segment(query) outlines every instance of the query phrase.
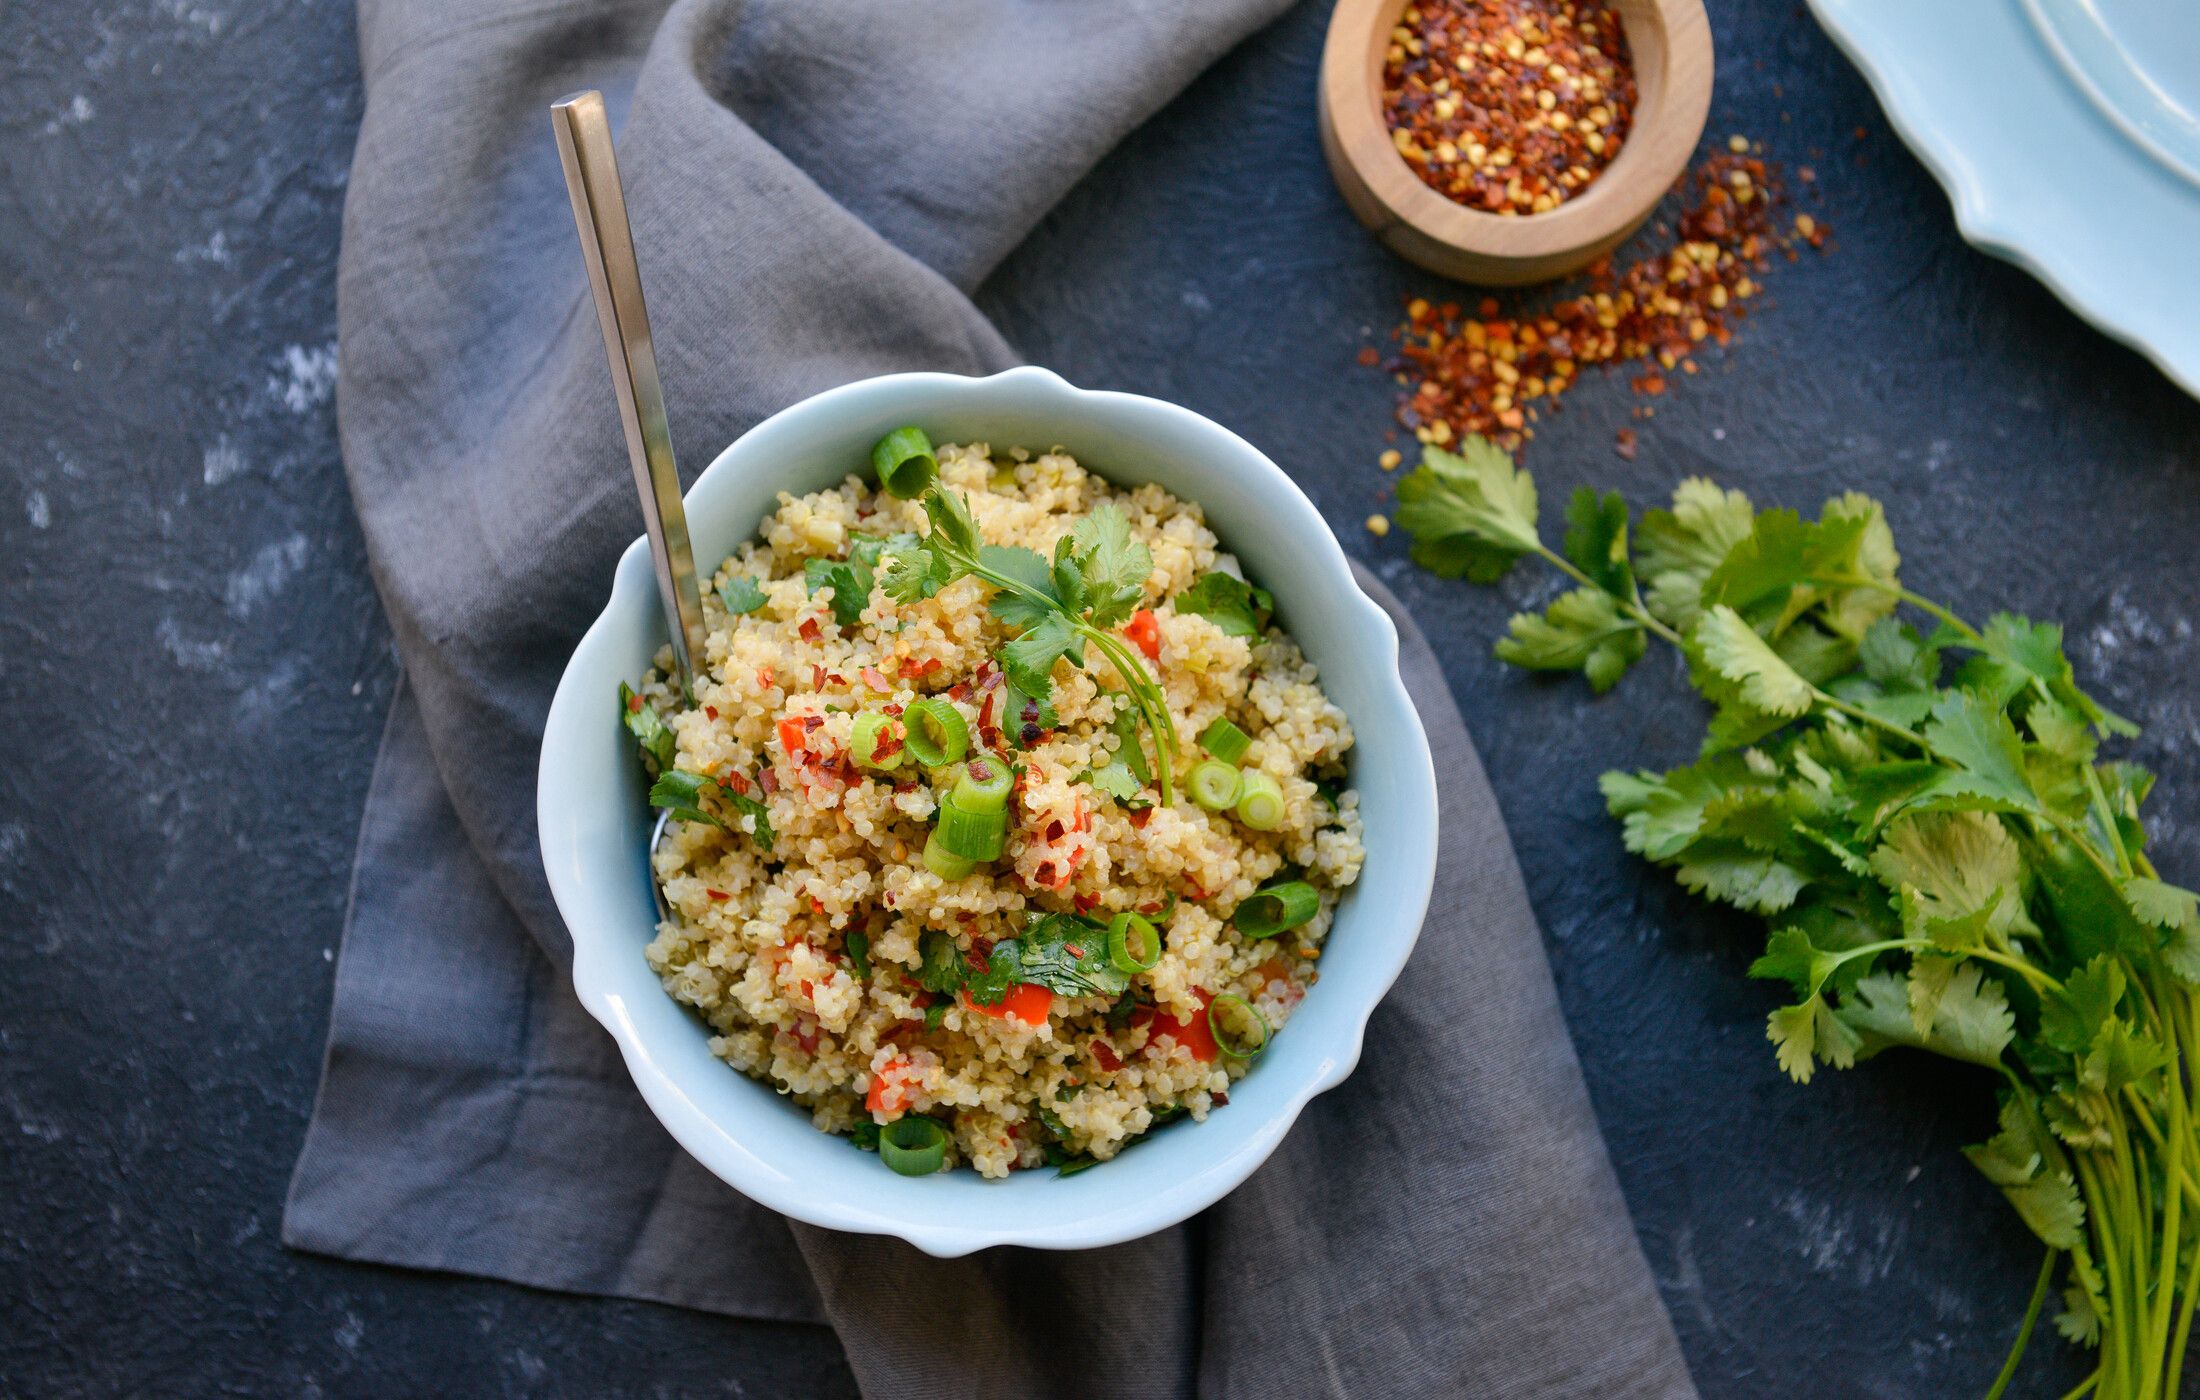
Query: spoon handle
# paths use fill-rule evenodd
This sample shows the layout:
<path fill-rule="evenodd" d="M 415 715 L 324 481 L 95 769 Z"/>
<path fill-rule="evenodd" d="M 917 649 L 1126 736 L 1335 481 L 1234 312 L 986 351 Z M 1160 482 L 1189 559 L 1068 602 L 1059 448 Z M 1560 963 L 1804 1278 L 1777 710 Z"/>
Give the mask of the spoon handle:
<path fill-rule="evenodd" d="M 703 657 L 704 628 L 693 556 L 639 272 L 603 96 L 591 89 L 562 99 L 551 107 L 556 138 L 613 379 L 619 409 L 684 696 L 693 700 L 696 670 Z"/>

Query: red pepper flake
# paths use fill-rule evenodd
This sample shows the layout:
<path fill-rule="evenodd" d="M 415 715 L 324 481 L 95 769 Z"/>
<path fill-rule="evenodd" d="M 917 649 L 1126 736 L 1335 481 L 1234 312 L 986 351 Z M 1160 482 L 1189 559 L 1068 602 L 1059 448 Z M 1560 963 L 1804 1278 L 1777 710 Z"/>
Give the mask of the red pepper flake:
<path fill-rule="evenodd" d="M 823 717 L 817 714 L 808 714 L 803 717 L 802 722 L 805 732 L 813 732 L 823 726 L 824 722 Z"/>
<path fill-rule="evenodd" d="M 919 679 L 935 671 L 943 668 L 944 664 L 939 658 L 929 658 L 921 662 L 913 658 L 907 658 L 900 664 L 899 673 L 902 679 Z"/>
<path fill-rule="evenodd" d="M 989 661 L 977 677 L 977 685 L 980 691 L 992 692 L 1003 684 L 1003 672 L 993 669 Z"/>
<path fill-rule="evenodd" d="M 1080 893 L 1073 898 L 1073 905 L 1078 913 L 1088 913 L 1100 903 L 1101 897 L 1097 892 L 1090 893 Z"/>
<path fill-rule="evenodd" d="M 972 693 L 972 688 L 968 682 L 960 682 L 950 688 L 947 693 L 950 699 L 959 703 L 967 703 Z"/>
<path fill-rule="evenodd" d="M 1210 1101 L 1212 1106 L 1219 1107 L 1228 1106 L 1229 1098 L 1227 1093 L 1218 1091 L 1212 1094 Z"/>
<path fill-rule="evenodd" d="M 826 909 L 821 900 L 814 895 L 809 898 L 809 904 L 816 915 L 822 916 L 826 913 Z"/>
<path fill-rule="evenodd" d="M 1049 886 L 1054 884 L 1054 873 L 1055 866 L 1052 861 L 1039 863 L 1034 872 L 1034 882 L 1040 885 Z"/>
<path fill-rule="evenodd" d="M 715 902 L 722 902 L 731 899 L 730 893 L 715 889 L 706 889 L 705 893 L 709 899 Z"/>
<path fill-rule="evenodd" d="M 883 713 L 892 717 L 901 717 L 904 712 L 904 707 L 897 703 L 883 706 Z"/>
<path fill-rule="evenodd" d="M 1058 842 L 1064 834 L 1064 825 L 1058 820 L 1053 820 L 1048 824 L 1045 834 L 1046 843 L 1052 844 Z"/>
<path fill-rule="evenodd" d="M 714 706 L 705 706 L 705 712 L 708 719 L 715 721 L 719 718 L 719 713 Z"/>
<path fill-rule="evenodd" d="M 1507 215 L 1545 214 L 1584 190 L 1619 152 L 1630 134 L 1636 87 L 1629 46 L 1618 13 L 1600 0 L 1418 0 L 1391 34 L 1383 74 L 1383 112 L 1398 154 L 1426 185 L 1465 207 Z"/>
<path fill-rule="evenodd" d="M 1204 888 L 1195 882 L 1188 882 L 1186 888 L 1186 897 L 1196 903 L 1203 902 L 1209 897 Z"/>
<path fill-rule="evenodd" d="M 888 693 L 892 687 L 887 677 L 875 667 L 866 665 L 859 673 L 866 686 L 879 693 Z"/>
<path fill-rule="evenodd" d="M 642 710 L 644 703 L 643 698 L 638 694 L 629 695 L 627 706 L 630 713 L 638 713 Z"/>
<path fill-rule="evenodd" d="M 1143 915 L 1150 916 L 1157 914 L 1166 906 L 1160 902 L 1149 902 L 1138 906 L 1137 912 Z"/>
<path fill-rule="evenodd" d="M 1364 367 L 1374 367 L 1380 363 L 1380 352 L 1372 345 L 1362 347 L 1357 356 L 1358 363 Z"/>
<path fill-rule="evenodd" d="M 803 640 L 815 642 L 820 639 L 821 631 L 817 617 L 805 618 L 798 628 L 798 634 Z"/>
<path fill-rule="evenodd" d="M 767 665 L 757 668 L 755 674 L 759 690 L 768 690 L 775 684 L 775 673 L 773 667 Z"/>
<path fill-rule="evenodd" d="M 1152 808 L 1134 808 L 1127 813 L 1127 817 L 1131 825 L 1136 829 L 1144 830 L 1152 814 Z"/>
<path fill-rule="evenodd" d="M 764 767 L 758 774 L 758 785 L 766 795 L 776 794 L 779 785 L 775 770 L 769 767 Z"/>
<path fill-rule="evenodd" d="M 1121 1069 L 1123 1061 L 1106 1041 L 1096 1040 L 1091 1044 L 1091 1051 L 1094 1059 L 1102 1069 L 1111 1073 Z"/>
<path fill-rule="evenodd" d="M 1631 428 L 1622 427 L 1618 429 L 1615 438 L 1615 453 L 1624 460 L 1631 461 L 1636 460 L 1638 444 L 1638 434 Z"/>
<path fill-rule="evenodd" d="M 828 676 L 827 669 L 820 664 L 813 663 L 812 670 L 812 688 L 820 691 L 826 687 Z"/>
<path fill-rule="evenodd" d="M 1422 443 L 1445 447 L 1473 433 L 1511 450 L 1533 435 L 1529 414 L 1551 411 L 1587 367 L 1648 362 L 1632 380 L 1637 393 L 1656 397 L 1669 387 L 1665 372 L 1679 369 L 1704 342 L 1727 345 L 1773 254 L 1791 253 L 1800 242 L 1821 249 L 1830 233 L 1822 221 L 1805 215 L 1787 223 L 1779 169 L 1759 157 L 1720 149 L 1705 157 L 1679 193 L 1680 212 L 1655 226 L 1656 250 L 1621 268 L 1608 256 L 1590 265 L 1576 291 L 1533 315 L 1505 319 L 1493 297 L 1472 310 L 1413 297 L 1397 330 L 1399 357 L 1389 365 L 1402 385 L 1395 418 Z"/>
<path fill-rule="evenodd" d="M 736 771 L 729 773 L 723 781 L 725 786 L 729 787 L 735 792 L 744 796 L 749 793 L 751 786 L 750 782 L 746 776 Z"/>

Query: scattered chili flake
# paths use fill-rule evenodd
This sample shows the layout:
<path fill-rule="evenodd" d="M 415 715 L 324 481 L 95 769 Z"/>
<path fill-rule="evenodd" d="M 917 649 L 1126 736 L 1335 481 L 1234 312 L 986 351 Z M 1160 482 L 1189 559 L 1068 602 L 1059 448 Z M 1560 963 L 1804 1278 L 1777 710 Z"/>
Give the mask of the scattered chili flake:
<path fill-rule="evenodd" d="M 705 711 L 706 715 L 710 720 L 715 721 L 719 718 L 719 714 L 715 706 L 706 706 Z"/>
<path fill-rule="evenodd" d="M 715 889 L 705 889 L 706 896 L 711 900 L 717 902 L 728 901 L 731 897 L 729 893 Z"/>
<path fill-rule="evenodd" d="M 1112 1073 L 1121 1069 L 1123 1062 L 1111 1046 L 1106 1041 L 1096 1040 L 1091 1045 L 1092 1055 L 1097 1064 L 1104 1070 Z"/>
<path fill-rule="evenodd" d="M 798 628 L 798 633 L 803 640 L 810 641 L 817 641 L 821 635 L 818 620 L 814 617 L 804 619 Z"/>
<path fill-rule="evenodd" d="M 1636 459 L 1638 446 L 1638 436 L 1634 429 L 1623 427 L 1617 430 L 1615 438 L 1615 453 L 1624 460 L 1631 461 Z"/>
<path fill-rule="evenodd" d="M 760 788 L 767 795 L 775 794 L 779 786 L 775 771 L 772 767 L 764 767 L 759 772 L 757 781 Z"/>
<path fill-rule="evenodd" d="M 1127 817 L 1133 827 L 1142 830 L 1150 819 L 1152 808 L 1137 808 L 1129 811 Z"/>
<path fill-rule="evenodd" d="M 1079 914 L 1088 913 L 1100 903 L 1101 896 L 1095 892 L 1077 894 L 1073 899 L 1073 905 Z"/>
<path fill-rule="evenodd" d="M 1372 346 L 1364 346 L 1358 353 L 1358 363 L 1365 367 L 1373 367 L 1379 363 L 1380 359 L 1379 352 Z"/>
<path fill-rule="evenodd" d="M 874 666 L 864 666 L 859 674 L 867 687 L 879 693 L 888 693 L 891 689 L 891 685 L 886 676 Z"/>
<path fill-rule="evenodd" d="M 1382 100 L 1394 147 L 1425 184 L 1466 207 L 1507 216 L 1547 213 L 1588 186 L 1619 152 L 1629 135 L 1637 88 L 1620 16 L 1602 0 L 1419 0 L 1405 9 L 1385 55 Z"/>
<path fill-rule="evenodd" d="M 773 686 L 775 678 L 774 671 L 770 665 L 758 667 L 755 673 L 759 689 L 768 689 Z"/>
<path fill-rule="evenodd" d="M 1684 184 L 1679 214 L 1657 225 L 1655 250 L 1622 267 L 1606 256 L 1589 267 L 1582 287 L 1535 314 L 1504 316 L 1495 297 L 1470 308 L 1413 297 L 1398 331 L 1399 357 L 1388 366 L 1402 386 L 1396 419 L 1423 443 L 1441 447 L 1479 433 L 1512 450 L 1534 434 L 1528 423 L 1538 405 L 1550 412 L 1587 367 L 1649 361 L 1632 380 L 1636 392 L 1655 397 L 1668 389 L 1667 371 L 1681 367 L 1704 341 L 1726 346 L 1773 253 L 1791 253 L 1798 242 L 1823 249 L 1828 232 L 1824 220 L 1805 215 L 1787 222 L 1779 170 L 1761 158 L 1719 149 L 1707 156 Z"/>
<path fill-rule="evenodd" d="M 644 703 L 643 698 L 638 694 L 633 694 L 628 697 L 627 706 L 630 713 L 639 713 L 643 707 Z"/>

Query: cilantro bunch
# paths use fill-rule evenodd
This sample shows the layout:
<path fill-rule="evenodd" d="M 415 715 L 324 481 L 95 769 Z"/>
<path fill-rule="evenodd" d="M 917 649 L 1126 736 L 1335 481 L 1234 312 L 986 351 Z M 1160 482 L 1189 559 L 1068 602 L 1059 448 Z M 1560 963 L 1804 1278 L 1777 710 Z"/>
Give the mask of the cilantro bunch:
<path fill-rule="evenodd" d="M 1610 771 L 1601 786 L 1628 849 L 1671 869 L 1686 888 L 1766 919 L 1767 947 L 1749 971 L 1788 990 L 1766 1027 L 1780 1065 L 1797 1081 L 1903 1046 L 1984 1069 L 1998 1092 L 2000 1132 L 1965 1152 L 2049 1249 L 2015 1346 L 1990 1395 L 2007 1388 L 2058 1268 L 2064 1280 L 2061 1332 L 2100 1353 L 2085 1391 L 2146 1399 L 2177 1394 L 2200 1281 L 2200 1126 L 2191 1067 L 2200 1048 L 2200 896 L 2162 880 L 2148 859 L 2140 810 L 2153 778 L 2135 764 L 2101 759 L 2102 743 L 2137 731 L 2078 687 L 2057 626 L 1999 612 L 1977 627 L 1899 584 L 1896 546 L 1879 503 L 1853 492 L 1828 502 L 1814 521 L 1694 478 L 1636 522 L 1618 494 L 1576 491 L 1559 551 L 1542 542 L 1534 481 L 1494 445 L 1472 437 L 1457 455 L 1431 448 L 1398 491 L 1415 561 L 1442 574 L 1493 583 L 1521 557 L 1536 555 L 1576 583 L 1540 612 L 1514 616 L 1496 654 L 1524 668 L 1581 672 L 1598 692 L 1613 687 L 1656 639 L 1677 647 L 1710 711 L 1698 761 L 1667 771 Z"/>
<path fill-rule="evenodd" d="M 1058 659 L 1082 667 L 1088 648 L 1098 651 L 1118 673 L 1136 710 L 1154 739 L 1154 771 L 1164 807 L 1173 802 L 1172 766 L 1178 742 L 1164 692 L 1115 629 L 1137 611 L 1154 564 L 1149 550 L 1132 537 L 1128 520 L 1113 503 L 1098 506 L 1057 542 L 1052 560 L 1027 548 L 984 544 L 964 499 L 936 485 L 921 498 L 930 526 L 921 543 L 910 542 L 883 554 L 876 584 L 898 603 L 913 604 L 961 577 L 975 577 L 993 588 L 988 611 L 1018 634 L 1004 646 L 1000 659 L 1007 680 L 1019 693 L 1043 704 L 1052 693 L 1052 668 Z"/>

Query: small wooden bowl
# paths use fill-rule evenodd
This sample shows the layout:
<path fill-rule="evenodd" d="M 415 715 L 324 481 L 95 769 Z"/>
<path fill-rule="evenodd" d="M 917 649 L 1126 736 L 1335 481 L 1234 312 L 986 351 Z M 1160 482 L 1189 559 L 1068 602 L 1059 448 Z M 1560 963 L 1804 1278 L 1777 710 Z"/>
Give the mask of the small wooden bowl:
<path fill-rule="evenodd" d="M 1430 271 L 1476 284 L 1517 285 L 1548 280 L 1576 270 L 1615 247 L 1639 228 L 1687 167 L 1706 125 L 1715 64 L 1703 0 L 1614 0 L 1631 50 L 1638 91 L 1631 131 L 1619 155 L 1580 193 L 1550 212 L 1514 217 L 1468 209 L 1427 186 L 1396 150 L 1380 104 L 1385 52 L 1409 0 L 1338 0 L 1327 32 L 1319 86 L 1320 127 L 1325 154 L 1336 182 L 1355 215 L 1395 252 Z"/>

